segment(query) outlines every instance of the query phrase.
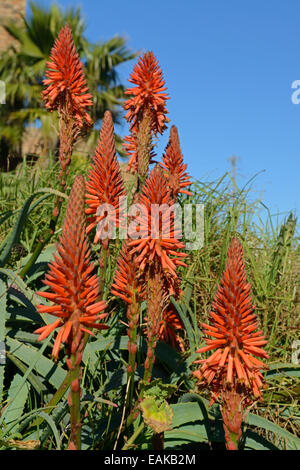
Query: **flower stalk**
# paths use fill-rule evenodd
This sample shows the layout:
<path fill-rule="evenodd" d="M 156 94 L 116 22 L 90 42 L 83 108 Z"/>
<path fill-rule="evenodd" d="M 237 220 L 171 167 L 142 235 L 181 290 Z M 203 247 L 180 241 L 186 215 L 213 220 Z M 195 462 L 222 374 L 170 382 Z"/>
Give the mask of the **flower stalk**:
<path fill-rule="evenodd" d="M 122 226 L 123 222 L 122 214 L 120 212 L 120 199 L 126 195 L 125 189 L 116 155 L 115 139 L 114 132 L 114 125 L 111 112 L 106 110 L 103 120 L 98 142 L 93 159 L 93 163 L 89 172 L 86 187 L 86 201 L 87 207 L 86 212 L 88 219 L 87 234 L 95 229 L 94 243 L 100 242 L 99 267 L 100 267 L 99 282 L 99 286 L 100 294 L 103 295 L 105 282 L 110 240 L 115 235 L 113 231 Z"/>
<path fill-rule="evenodd" d="M 138 327 L 140 315 L 140 301 L 143 295 L 139 281 L 137 276 L 138 272 L 132 256 L 130 254 L 127 242 L 124 242 L 118 261 L 118 266 L 115 275 L 111 290 L 112 294 L 116 295 L 126 302 L 127 306 L 127 315 L 128 327 L 127 331 L 128 339 L 128 352 L 129 354 L 127 372 L 128 376 L 129 387 L 126 406 L 129 412 L 130 410 L 131 412 L 134 393 L 134 376 L 136 368 L 136 360 L 138 337 Z"/>
<path fill-rule="evenodd" d="M 160 333 L 160 327 L 163 317 L 167 296 L 167 294 L 164 288 L 164 284 L 162 274 L 156 262 L 148 277 L 146 286 L 147 294 L 146 292 L 147 306 L 146 328 L 147 342 L 147 353 L 144 368 L 145 368 L 144 375 L 144 382 L 150 382 L 155 361 L 155 352 Z"/>
<path fill-rule="evenodd" d="M 70 378 L 71 382 L 70 390 L 68 399 L 70 410 L 70 418 L 71 432 L 69 446 L 69 450 L 81 450 L 81 424 L 80 401 L 80 363 L 76 363 L 76 354 L 72 354 L 70 360 L 72 365 Z"/>
<path fill-rule="evenodd" d="M 46 107 L 50 112 L 57 111 L 59 116 L 59 158 L 61 169 L 59 174 L 60 186 L 63 193 L 66 189 L 66 180 L 69 172 L 68 167 L 70 165 L 73 148 L 75 143 L 83 132 L 92 125 L 92 121 L 87 111 L 88 107 L 92 106 L 92 96 L 88 93 L 88 89 L 83 69 L 83 65 L 76 50 L 70 26 L 67 24 L 61 30 L 52 48 L 50 59 L 47 63 L 46 77 L 43 82 L 45 87 L 42 93 L 42 96 Z M 54 207 L 49 226 L 44 236 L 40 239 L 27 263 L 20 272 L 20 276 L 24 277 L 33 265 L 44 248 L 48 243 L 54 234 L 58 219 L 60 214 L 63 200 L 60 196 L 55 197 Z"/>
<path fill-rule="evenodd" d="M 192 374 L 200 380 L 199 385 L 207 387 L 212 391 L 212 403 L 217 399 L 221 404 L 227 449 L 238 449 L 238 443 L 242 432 L 241 427 L 243 418 L 248 407 L 254 400 L 262 399 L 262 389 L 265 385 L 261 370 L 268 367 L 258 358 L 265 358 L 269 357 L 262 347 L 268 343 L 262 332 L 259 328 L 258 320 L 254 312 L 255 307 L 252 303 L 250 292 L 251 286 L 247 283 L 242 246 L 238 239 L 234 238 L 231 242 L 228 250 L 227 263 L 214 301 L 212 305 L 213 310 L 210 314 L 210 324 L 202 323 L 206 337 L 206 345 L 196 352 L 200 353 L 215 350 L 207 359 L 202 359 L 194 362 L 202 364 L 201 368 Z"/>
<path fill-rule="evenodd" d="M 58 359 L 62 343 L 66 345 L 66 363 L 70 373 L 71 390 L 69 396 L 69 402 L 71 418 L 71 434 L 69 448 L 79 450 L 81 437 L 80 412 L 80 367 L 87 334 L 93 335 L 92 329 L 104 330 L 108 328 L 106 324 L 96 322 L 103 319 L 108 315 L 104 311 L 107 304 L 103 301 L 99 301 L 99 292 L 97 276 L 92 274 L 94 267 L 90 259 L 91 255 L 86 234 L 85 213 L 84 206 L 85 186 L 84 177 L 80 175 L 75 178 L 69 198 L 62 234 L 59 241 L 54 259 L 46 276 L 44 283 L 51 290 L 37 293 L 52 303 L 38 306 L 39 314 L 47 313 L 55 317 L 55 321 L 36 330 L 39 335 L 39 342 L 48 337 L 50 333 L 58 328 L 52 351 L 53 358 Z"/>
<path fill-rule="evenodd" d="M 127 242 L 139 273 L 139 277 L 143 283 L 145 291 L 148 312 L 146 318 L 147 356 L 145 362 L 145 381 L 150 381 L 155 357 L 155 349 L 161 333 L 161 327 L 167 299 L 176 292 L 178 286 L 177 265 L 186 266 L 182 259 L 188 255 L 180 251 L 185 245 L 177 239 L 178 230 L 175 225 L 175 216 L 171 209 L 173 203 L 167 186 L 167 182 L 160 167 L 156 165 L 151 172 L 146 181 L 138 201 L 145 210 L 141 210 L 135 221 L 139 224 L 140 238 Z M 163 209 L 156 216 L 151 212 L 154 205 Z"/>
<path fill-rule="evenodd" d="M 225 442 L 227 450 L 238 450 L 239 442 L 242 436 L 242 424 L 245 418 L 246 412 L 244 411 L 243 398 L 243 394 L 239 393 L 238 386 L 233 388 L 225 389 L 222 394 L 222 402 L 221 411 L 223 422 L 223 426 L 225 434 Z"/>
<path fill-rule="evenodd" d="M 153 161 L 154 156 L 152 139 L 165 130 L 168 120 L 167 115 L 166 102 L 169 98 L 167 94 L 162 72 L 153 53 L 148 51 L 144 55 L 140 57 L 138 63 L 136 64 L 129 80 L 135 86 L 127 89 L 125 93 L 132 96 L 124 103 L 124 108 L 127 112 L 125 117 L 130 124 L 130 135 L 125 138 L 125 149 L 130 157 L 128 165 L 128 171 L 136 175 L 138 184 L 137 193 L 141 191 L 148 173 L 149 166 Z"/>

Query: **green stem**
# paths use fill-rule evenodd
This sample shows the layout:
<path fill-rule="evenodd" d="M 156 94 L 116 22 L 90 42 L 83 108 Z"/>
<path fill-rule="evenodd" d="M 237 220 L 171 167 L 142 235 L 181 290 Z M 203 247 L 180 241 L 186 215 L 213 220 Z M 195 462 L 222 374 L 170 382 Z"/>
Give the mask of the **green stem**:
<path fill-rule="evenodd" d="M 105 284 L 108 256 L 108 248 L 109 250 L 108 244 L 105 240 L 101 247 L 100 260 L 99 286 L 99 293 L 101 298 L 103 298 Z"/>
<path fill-rule="evenodd" d="M 70 400 L 70 412 L 71 432 L 69 448 L 80 450 L 81 448 L 81 434 L 80 399 L 80 365 L 76 365 L 76 356 L 74 353 L 71 357 L 72 362 L 74 367 L 71 371 L 71 377 Z"/>
<path fill-rule="evenodd" d="M 127 428 L 132 425 L 135 420 L 138 416 L 140 412 L 139 410 L 138 403 L 135 403 L 135 404 L 130 413 L 127 419 L 125 424 L 125 428 Z"/>
<path fill-rule="evenodd" d="M 128 310 L 127 314 L 129 325 L 128 334 L 129 338 L 128 347 L 129 352 L 128 369 L 128 382 L 130 383 L 128 393 L 126 407 L 129 412 L 131 411 L 132 404 L 134 392 L 134 385 L 135 387 L 134 378 L 136 364 L 137 344 L 137 327 L 139 319 L 140 307 L 138 300 L 135 293 L 132 299 L 132 304 L 128 306 Z"/>
<path fill-rule="evenodd" d="M 134 384 L 135 364 L 136 352 L 131 352 L 131 347 L 130 349 L 131 344 L 136 344 L 136 330 L 137 332 L 136 326 L 132 331 L 133 337 L 135 337 L 135 342 L 133 342 L 133 339 L 129 344 L 129 362 L 128 379 L 126 380 L 130 381 L 130 383 L 127 400 L 127 404 L 126 406 L 129 411 L 131 410 L 132 403 L 134 392 Z"/>
<path fill-rule="evenodd" d="M 144 426 L 144 422 L 142 422 L 131 437 L 130 438 L 123 447 L 122 450 L 127 450 L 132 446 L 136 439 L 140 434 L 143 430 L 145 425 Z"/>
<path fill-rule="evenodd" d="M 69 370 L 60 386 L 57 390 L 52 398 L 45 407 L 45 413 L 50 414 L 51 412 L 56 406 L 61 399 L 65 394 L 69 387 L 72 381 L 72 375 L 73 371 Z M 88 333 L 85 333 L 84 338 L 84 348 L 90 336 Z M 36 425 L 40 425 L 44 420 L 44 418 L 40 417 L 35 421 Z"/>
<path fill-rule="evenodd" d="M 233 432 L 229 431 L 229 439 L 226 440 L 226 446 L 228 450 L 238 450 L 238 445 L 239 441 L 238 434 L 237 434 Z"/>

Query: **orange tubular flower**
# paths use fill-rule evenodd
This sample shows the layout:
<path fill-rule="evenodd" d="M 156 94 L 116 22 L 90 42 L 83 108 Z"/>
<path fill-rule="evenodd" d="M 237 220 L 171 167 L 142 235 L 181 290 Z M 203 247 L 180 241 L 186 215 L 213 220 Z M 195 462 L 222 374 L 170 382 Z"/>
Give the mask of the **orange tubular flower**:
<path fill-rule="evenodd" d="M 122 249 L 118 258 L 116 271 L 114 281 L 112 285 L 111 290 L 112 294 L 118 296 L 128 304 L 131 305 L 133 302 L 133 298 L 139 295 L 140 297 L 143 296 L 141 289 L 141 284 L 138 279 L 138 275 L 137 268 L 130 253 L 130 249 L 128 245 L 126 240 L 123 244 Z"/>
<path fill-rule="evenodd" d="M 166 116 L 168 112 L 166 108 L 166 101 L 170 97 L 164 92 L 166 89 L 161 70 L 155 57 L 152 52 L 146 52 L 139 60 L 135 66 L 129 82 L 135 85 L 135 87 L 127 89 L 125 93 L 134 96 L 125 102 L 124 109 L 127 110 L 126 118 L 131 124 L 131 129 L 137 129 L 139 121 L 146 109 L 151 110 L 153 117 L 152 129 L 155 135 L 162 133 L 165 128 Z"/>
<path fill-rule="evenodd" d="M 43 82 L 46 88 L 43 92 L 43 97 L 47 109 L 51 111 L 56 110 L 74 117 L 78 127 L 85 125 L 92 126 L 92 121 L 86 109 L 92 105 L 92 95 L 88 93 L 88 89 L 83 69 L 83 65 L 76 51 L 70 26 L 68 24 L 62 28 L 56 41 L 52 49 L 50 60 L 47 64 L 46 78 Z"/>
<path fill-rule="evenodd" d="M 130 124 L 131 135 L 125 138 L 125 142 L 124 146 L 126 150 L 131 157 L 128 164 L 128 168 L 132 173 L 136 172 L 139 166 L 144 166 L 146 162 L 138 162 L 139 158 L 141 161 L 144 157 L 137 154 L 143 152 L 142 147 L 150 154 L 148 157 L 148 164 L 152 162 L 154 155 L 153 148 L 149 140 L 146 144 L 147 139 L 147 134 L 149 134 L 148 139 L 151 138 L 152 132 L 156 137 L 158 133 L 162 134 L 166 127 L 168 120 L 166 116 L 168 112 L 166 108 L 166 102 L 169 98 L 165 92 L 166 88 L 162 73 L 157 60 L 152 52 L 146 52 L 139 60 L 135 66 L 129 82 L 135 85 L 133 88 L 129 88 L 125 93 L 133 96 L 125 102 L 124 109 L 127 110 L 126 118 Z M 140 135 L 140 131 L 146 135 Z M 141 125 L 145 129 L 140 129 Z"/>
<path fill-rule="evenodd" d="M 94 267 L 90 260 L 90 251 L 85 229 L 84 199 L 85 189 L 84 177 L 80 175 L 76 177 L 70 193 L 62 234 L 60 238 L 56 254 L 46 277 L 44 284 L 50 287 L 50 292 L 38 292 L 39 295 L 51 301 L 53 305 L 39 305 L 37 310 L 41 313 L 47 313 L 58 318 L 52 323 L 34 331 L 40 334 L 39 341 L 44 340 L 54 329 L 59 328 L 54 344 L 52 354 L 57 360 L 61 342 L 67 345 L 69 354 L 77 354 L 77 361 L 81 360 L 84 332 L 92 333 L 89 329 L 108 329 L 107 325 L 96 322 L 105 318 L 107 314 L 103 313 L 106 306 L 105 301 L 99 301 L 98 282 L 97 276 L 92 274 Z"/>
<path fill-rule="evenodd" d="M 118 161 L 117 161 L 115 145 L 114 128 L 112 117 L 110 111 L 106 111 L 104 116 L 97 148 L 95 149 L 94 162 L 88 176 L 86 200 L 87 205 L 86 214 L 90 215 L 89 222 L 87 229 L 87 234 L 100 222 L 105 218 L 108 224 L 115 224 L 115 227 L 120 226 L 118 222 L 120 217 L 119 208 L 119 198 L 126 195 Z M 112 207 L 107 206 L 107 211 L 103 214 L 97 214 L 98 208 L 104 204 L 108 204 Z M 94 243 L 96 243 L 103 234 L 99 231 L 95 234 Z"/>
<path fill-rule="evenodd" d="M 184 343 L 182 339 L 178 334 L 179 331 L 183 331 L 184 327 L 182 322 L 176 311 L 171 304 L 163 313 L 163 318 L 161 322 L 159 336 L 159 340 L 168 344 L 174 348 L 183 352 L 185 350 Z"/>
<path fill-rule="evenodd" d="M 246 280 L 246 274 L 243 259 L 243 252 L 242 247 L 238 239 L 234 238 L 229 246 L 227 263 L 216 296 L 211 314 L 210 324 L 201 323 L 208 338 L 205 339 L 207 345 L 199 349 L 198 353 L 215 350 L 211 356 L 207 359 L 195 361 L 203 366 L 193 374 L 203 382 L 210 385 L 216 397 L 226 389 L 242 389 L 245 396 L 251 401 L 251 397 L 260 398 L 263 384 L 263 377 L 260 370 L 268 367 L 258 358 L 268 358 L 267 353 L 262 348 L 267 342 L 261 330 L 257 330 L 258 324 L 250 294 L 250 285 Z"/>
<path fill-rule="evenodd" d="M 186 173 L 187 165 L 183 163 L 183 156 L 181 151 L 178 133 L 176 126 L 173 125 L 171 128 L 169 141 L 164 155 L 163 156 L 163 163 L 160 164 L 165 169 L 165 173 L 171 193 L 171 196 L 176 199 L 179 193 L 184 193 L 188 195 L 192 195 L 192 192 L 185 190 L 186 187 L 191 185 L 191 182 L 189 180 L 189 175 Z"/>
<path fill-rule="evenodd" d="M 163 270 L 173 278 L 177 278 L 176 269 L 177 265 L 187 266 L 182 260 L 187 254 L 176 250 L 182 249 L 186 246 L 176 238 L 180 236 L 179 229 L 175 227 L 175 217 L 172 209 L 173 201 L 170 196 L 167 186 L 166 180 L 163 175 L 160 167 L 156 165 L 151 172 L 146 182 L 139 199 L 139 203 L 141 207 L 140 215 L 136 217 L 136 222 L 139 227 L 139 238 L 128 243 L 129 247 L 133 247 L 131 254 L 138 253 L 135 262 L 143 272 L 146 266 L 152 265 L 157 258 Z M 161 209 L 161 214 L 156 218 L 152 212 L 155 207 Z M 155 232 L 153 234 L 153 227 Z"/>

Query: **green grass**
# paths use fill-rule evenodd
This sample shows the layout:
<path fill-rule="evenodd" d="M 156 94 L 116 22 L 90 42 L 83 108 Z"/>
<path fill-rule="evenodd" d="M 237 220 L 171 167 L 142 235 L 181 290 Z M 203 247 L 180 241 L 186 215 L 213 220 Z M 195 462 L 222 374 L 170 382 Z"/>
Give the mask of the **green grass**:
<path fill-rule="evenodd" d="M 186 336 L 187 354 L 185 358 L 188 364 L 192 363 L 193 353 L 202 341 L 200 322 L 207 320 L 218 283 L 225 265 L 228 246 L 232 236 L 237 235 L 243 244 L 248 281 L 251 282 L 253 299 L 261 326 L 268 340 L 267 350 L 270 356 L 269 362 L 271 370 L 264 402 L 255 404 L 252 412 L 271 421 L 295 435 L 299 435 L 299 367 L 295 372 L 291 366 L 291 361 L 293 342 L 299 338 L 300 319 L 299 300 L 299 256 L 300 250 L 296 216 L 292 212 L 279 222 L 272 216 L 263 202 L 254 197 L 255 178 L 239 188 L 227 172 L 217 181 L 198 181 L 193 184 L 193 197 L 182 197 L 181 203 L 191 202 L 204 204 L 204 246 L 198 251 L 189 252 L 188 270 L 181 270 L 182 286 L 186 303 L 181 305 L 181 313 L 189 326 Z M 126 354 L 127 342 L 119 351 L 111 350 L 106 346 L 96 354 L 91 348 L 89 358 L 83 367 L 87 396 L 97 396 L 97 401 L 87 401 L 86 407 L 93 432 L 102 437 L 109 449 L 110 424 L 119 419 L 113 412 L 111 407 L 101 400 L 105 399 L 122 404 L 117 386 L 123 381 L 121 370 Z M 58 176 L 59 166 L 50 159 L 47 165 L 28 166 L 24 163 L 11 173 L 0 173 L 0 246 L 5 247 L 5 243 L 18 219 L 21 209 L 31 195 L 46 188 L 59 191 Z M 12 247 L 9 258 L 0 271 L 0 277 L 5 278 L 3 269 L 10 270 L 10 276 L 17 276 L 25 259 L 30 255 L 38 241 L 42 238 L 52 213 L 54 197 L 51 193 L 44 199 L 37 203 L 46 193 L 40 192 L 34 199 Z M 55 392 L 52 383 L 46 390 L 40 373 L 27 370 L 32 388 L 24 410 L 25 422 L 32 420 L 32 414 L 51 399 Z M 43 441 L 47 448 L 57 448 L 57 428 L 65 412 L 62 404 L 62 410 L 58 409 L 43 431 Z M 45 267 L 22 280 L 18 280 L 18 287 L 32 293 L 40 287 Z M 116 338 L 126 334 L 126 327 L 118 321 L 123 313 L 118 304 L 112 303 L 113 313 L 111 334 Z M 188 376 L 181 376 L 174 365 L 172 380 L 179 380 L 179 395 L 190 391 L 195 386 Z M 87 174 L 89 161 L 77 158 L 72 164 L 68 183 L 70 187 L 77 173 Z M 20 319 L 11 320 L 14 336 L 26 332 L 31 335 L 33 329 L 21 312 Z M 286 446 L 284 438 L 274 436 L 272 430 L 262 429 L 262 436 L 282 448 Z M 7 390 L 18 366 L 18 358 L 14 358 L 14 362 L 3 382 Z M 112 249 L 108 277 L 110 281 L 119 248 L 117 243 Z M 62 211 L 51 244 L 56 241 L 60 232 L 66 205 L 64 200 Z M 7 302 L 19 312 L 21 303 L 7 294 Z M 102 427 L 94 429 L 91 416 L 101 417 Z M 34 438 L 30 430 L 22 421 L 19 429 L 23 429 L 27 438 Z M 25 338 L 27 346 L 33 340 L 30 336 Z M 93 256 L 98 259 L 97 249 L 93 247 Z M 43 260 L 47 261 L 49 257 L 46 249 Z M 43 398 L 38 394 L 39 386 L 43 392 Z M 116 387 L 107 385 L 116 381 Z M 24 374 L 27 367 L 22 365 Z M 280 364 L 278 374 L 276 364 Z M 171 361 L 167 355 L 164 360 Z M 92 375 L 100 370 L 99 375 Z"/>

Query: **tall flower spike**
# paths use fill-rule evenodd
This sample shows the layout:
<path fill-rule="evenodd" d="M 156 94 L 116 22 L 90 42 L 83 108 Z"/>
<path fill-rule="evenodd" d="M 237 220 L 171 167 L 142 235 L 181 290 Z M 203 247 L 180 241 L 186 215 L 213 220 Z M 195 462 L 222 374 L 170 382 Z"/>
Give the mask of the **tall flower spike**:
<path fill-rule="evenodd" d="M 129 80 L 135 86 L 126 90 L 126 94 L 133 96 L 124 103 L 124 108 L 127 112 L 125 117 L 130 123 L 130 136 L 126 137 L 124 146 L 127 152 L 130 156 L 128 167 L 129 171 L 133 173 L 137 172 L 143 179 L 146 176 L 149 164 L 153 162 L 154 154 L 152 140 L 152 135 L 162 134 L 166 127 L 168 120 L 167 115 L 166 102 L 169 98 L 167 94 L 162 72 L 155 57 L 152 52 L 146 52 L 139 60 L 134 69 Z"/>
<path fill-rule="evenodd" d="M 257 330 L 258 322 L 250 294 L 250 285 L 246 280 L 246 273 L 243 258 L 243 249 L 238 239 L 234 238 L 229 246 L 227 262 L 215 299 L 212 305 L 214 310 L 210 315 L 210 324 L 202 323 L 206 337 L 206 346 L 199 349 L 198 353 L 215 350 L 211 356 L 207 359 L 196 361 L 198 363 L 202 363 L 202 367 L 193 374 L 202 382 L 209 384 L 216 397 L 225 389 L 242 389 L 250 401 L 252 397 L 256 399 L 261 397 L 261 389 L 263 385 L 263 377 L 260 370 L 267 367 L 260 359 L 270 357 L 262 348 L 267 342 L 261 330 Z"/>
<path fill-rule="evenodd" d="M 35 333 L 39 333 L 39 341 L 44 340 L 54 329 L 59 328 L 54 344 L 52 354 L 57 359 L 61 343 L 66 343 L 69 354 L 77 354 L 79 363 L 82 353 L 82 344 L 84 332 L 91 334 L 93 328 L 100 330 L 109 328 L 104 323 L 95 323 L 102 320 L 108 315 L 103 312 L 106 306 L 105 301 L 99 301 L 98 282 L 97 276 L 92 274 L 94 267 L 90 260 L 90 251 L 86 235 L 84 206 L 85 184 L 83 176 L 79 175 L 75 180 L 70 194 L 62 233 L 53 262 L 52 262 L 44 284 L 50 287 L 50 291 L 37 293 L 39 295 L 51 301 L 53 305 L 39 305 L 38 310 L 41 314 L 47 313 L 57 318 L 54 322 L 36 330 Z"/>
<path fill-rule="evenodd" d="M 119 297 L 129 305 L 131 305 L 135 296 L 143 297 L 142 286 L 138 278 L 138 270 L 136 265 L 130 252 L 127 241 L 125 241 L 117 261 L 117 268 L 115 274 L 114 281 L 112 285 L 111 290 L 112 294 Z"/>
<path fill-rule="evenodd" d="M 43 82 L 46 87 L 44 91 L 42 92 L 46 107 L 49 111 L 58 110 L 60 114 L 61 112 L 73 117 L 80 129 L 83 125 L 92 126 L 92 120 L 87 111 L 88 107 L 92 106 L 92 95 L 88 93 L 88 88 L 84 74 L 83 65 L 75 48 L 71 27 L 67 24 L 61 30 L 58 37 L 55 42 L 51 52 L 50 60 L 47 64 L 46 78 Z"/>
<path fill-rule="evenodd" d="M 182 259 L 188 255 L 180 250 L 185 247 L 184 243 L 179 241 L 177 237 L 180 237 L 180 230 L 176 227 L 174 211 L 172 207 L 173 203 L 168 190 L 166 180 L 162 173 L 162 170 L 157 164 L 151 172 L 146 182 L 139 199 L 139 203 L 141 208 L 140 215 L 136 217 L 136 222 L 139 227 L 139 238 L 128 243 L 129 246 L 132 247 L 131 254 L 137 253 L 135 260 L 141 271 L 144 271 L 146 266 L 152 265 L 157 258 L 165 273 L 177 279 L 176 269 L 177 265 L 186 266 Z M 161 213 L 154 213 L 154 209 L 160 209 Z"/>
<path fill-rule="evenodd" d="M 126 195 L 118 161 L 116 155 L 113 118 L 110 111 L 106 111 L 104 115 L 103 121 L 97 148 L 95 149 L 94 162 L 88 176 L 86 200 L 88 207 L 85 212 L 90 216 L 88 220 L 89 224 L 87 228 L 87 234 L 100 222 L 105 218 L 105 222 L 109 225 L 118 227 L 121 218 L 119 208 L 120 198 Z M 105 233 L 100 230 L 95 234 L 94 244 L 101 238 L 105 238 Z M 105 211 L 99 213 L 99 206 L 107 204 Z"/>
<path fill-rule="evenodd" d="M 176 126 L 173 125 L 171 128 L 169 141 L 163 156 L 163 163 L 160 165 L 165 169 L 164 173 L 167 179 L 172 198 L 177 199 L 178 193 L 184 193 L 188 195 L 192 195 L 192 192 L 185 190 L 186 187 L 191 185 L 191 182 L 189 180 L 189 175 L 186 173 L 187 165 L 183 163 L 183 156 L 181 151 L 178 133 Z"/>
<path fill-rule="evenodd" d="M 129 80 L 135 87 L 127 89 L 125 93 L 129 95 L 133 95 L 133 97 L 127 100 L 124 105 L 124 109 L 127 110 L 126 118 L 131 124 L 131 129 L 137 129 L 139 121 L 146 109 L 150 110 L 152 114 L 152 130 L 155 135 L 162 133 L 165 128 L 166 116 L 168 112 L 166 108 L 166 101 L 170 97 L 164 92 L 166 91 L 165 82 L 163 78 L 162 72 L 155 57 L 152 52 L 146 52 L 139 60 L 134 69 Z"/>

